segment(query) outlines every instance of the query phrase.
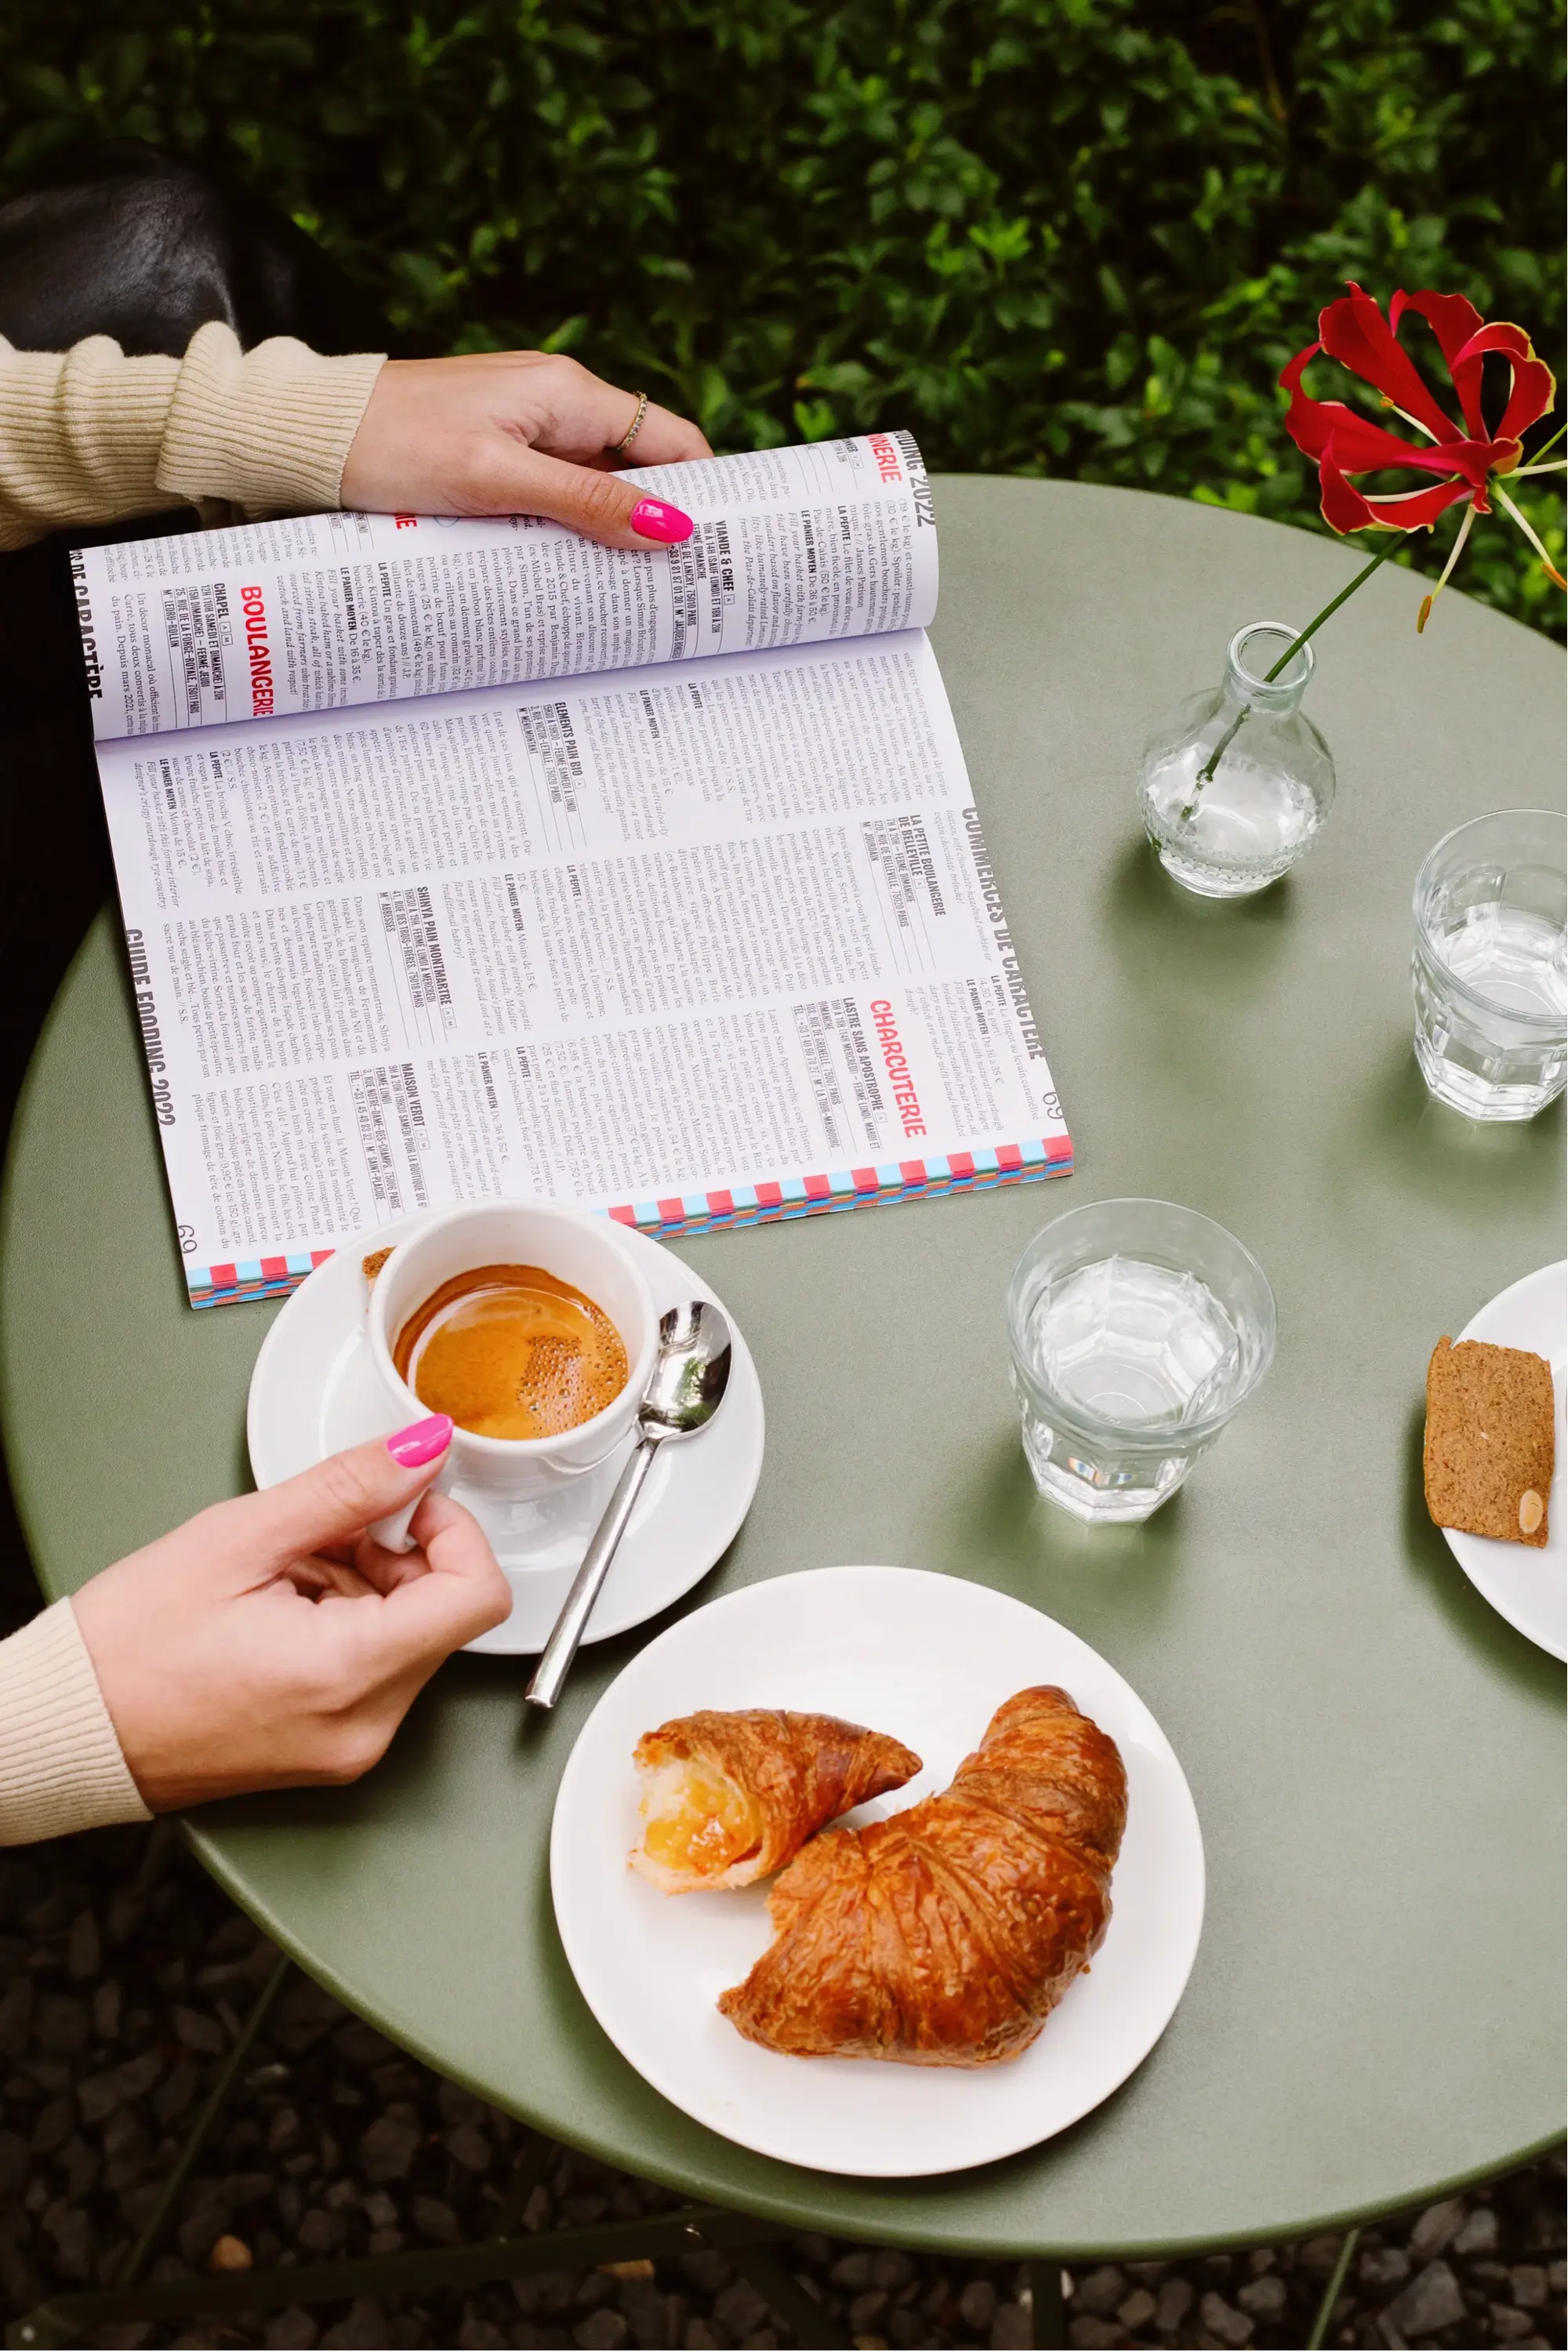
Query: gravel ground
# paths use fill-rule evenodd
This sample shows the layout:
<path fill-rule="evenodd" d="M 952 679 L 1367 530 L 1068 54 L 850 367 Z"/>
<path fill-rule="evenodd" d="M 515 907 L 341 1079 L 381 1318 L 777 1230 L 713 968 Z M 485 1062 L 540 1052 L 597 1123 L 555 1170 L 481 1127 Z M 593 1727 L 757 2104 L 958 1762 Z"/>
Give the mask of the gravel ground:
<path fill-rule="evenodd" d="M 0 2305 L 14 2316 L 53 2292 L 107 2285 L 151 2210 L 189 2124 L 277 1955 L 204 1874 L 167 1823 L 0 1854 Z M 268 2020 L 149 2274 L 155 2278 L 468 2242 L 490 2233 L 511 2172 L 532 2140 L 527 2130 L 416 2063 L 296 1973 Z M 557 2271 L 477 2292 L 299 2307 L 229 2322 L 117 2329 L 92 2340 L 120 2346 L 722 2347 L 785 2346 L 795 2340 L 719 2253 L 702 2249 L 674 2262 L 624 2263 L 583 2276 Z M 1329 2340 L 1342 2347 L 1564 2345 L 1563 2161 L 1560 2156 L 1365 2233 Z M 1083 2267 L 1065 2275 L 1073 2346 L 1301 2347 L 1339 2249 L 1334 2238 L 1190 2261 Z M 861 2347 L 1023 2347 L 1030 2341 L 1026 2271 L 802 2237 L 782 2251 Z M 563 2151 L 553 2158 L 521 2215 L 530 2232 L 632 2216 L 679 2202 L 663 2190 Z"/>

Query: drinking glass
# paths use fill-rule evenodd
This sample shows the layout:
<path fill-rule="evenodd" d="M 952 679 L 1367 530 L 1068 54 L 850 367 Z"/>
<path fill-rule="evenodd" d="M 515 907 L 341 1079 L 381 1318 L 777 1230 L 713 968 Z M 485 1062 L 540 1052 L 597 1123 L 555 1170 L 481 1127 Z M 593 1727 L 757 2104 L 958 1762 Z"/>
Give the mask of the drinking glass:
<path fill-rule="evenodd" d="M 1412 971 L 1416 1058 L 1431 1095 L 1477 1121 L 1529 1120 L 1563 1091 L 1568 1065 L 1568 826 L 1562 813 L 1518 809 L 1488 815 L 1460 826 L 1439 841 L 1423 863 L 1415 884 Z"/>
<path fill-rule="evenodd" d="M 1229 644 L 1222 685 L 1188 698 L 1164 719 L 1144 745 L 1138 776 L 1138 803 L 1145 830 L 1171 877 L 1195 895 L 1223 899 L 1251 895 L 1281 877 L 1308 850 L 1327 817 L 1336 790 L 1333 763 L 1324 737 L 1299 708 L 1316 665 L 1312 645 L 1294 646 L 1298 632 L 1282 622 L 1258 622 L 1238 630 Z"/>
<path fill-rule="evenodd" d="M 1153 1200 L 1120 1198 L 1064 1213 L 1034 1238 L 1015 1268 L 1006 1302 L 1013 1382 L 1022 1414 L 1024 1446 L 1039 1493 L 1083 1520 L 1095 1524 L 1142 1521 L 1173 1494 L 1266 1375 L 1276 1349 L 1276 1310 L 1268 1283 L 1252 1255 L 1220 1224 L 1185 1207 Z"/>

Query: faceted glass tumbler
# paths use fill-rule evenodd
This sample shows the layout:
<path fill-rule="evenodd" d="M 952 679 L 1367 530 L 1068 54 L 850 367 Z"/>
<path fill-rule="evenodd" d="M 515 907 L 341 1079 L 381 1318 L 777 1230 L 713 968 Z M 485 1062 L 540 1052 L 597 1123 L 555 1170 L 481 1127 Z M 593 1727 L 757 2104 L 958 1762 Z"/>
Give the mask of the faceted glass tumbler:
<path fill-rule="evenodd" d="M 1315 665 L 1310 644 L 1297 648 L 1275 679 L 1268 676 L 1299 634 L 1286 624 L 1259 621 L 1238 631 L 1228 647 L 1223 683 L 1182 703 L 1150 736 L 1142 756 L 1136 793 L 1143 826 L 1165 869 L 1181 886 L 1200 896 L 1223 899 L 1251 895 L 1281 877 L 1309 849 L 1327 817 L 1336 788 L 1333 763 L 1325 739 L 1299 708 Z"/>
<path fill-rule="evenodd" d="M 1525 810 L 1497 813 L 1460 826 L 1439 841 L 1420 867 L 1415 887 L 1412 969 L 1416 1058 L 1432 1096 L 1479 1122 L 1531 1119 L 1563 1090 L 1568 1064 L 1568 830 L 1563 813 Z"/>
<path fill-rule="evenodd" d="M 1013 1381 L 1022 1417 L 1025 1451 L 1039 1493 L 1084 1521 L 1100 1524 L 1142 1520 L 1175 1492 L 1266 1375 L 1276 1349 L 1276 1311 L 1268 1283 L 1252 1255 L 1221 1225 L 1192 1210 L 1159 1201 L 1123 1198 L 1066 1212 L 1035 1237 L 1016 1266 L 1006 1302 Z"/>

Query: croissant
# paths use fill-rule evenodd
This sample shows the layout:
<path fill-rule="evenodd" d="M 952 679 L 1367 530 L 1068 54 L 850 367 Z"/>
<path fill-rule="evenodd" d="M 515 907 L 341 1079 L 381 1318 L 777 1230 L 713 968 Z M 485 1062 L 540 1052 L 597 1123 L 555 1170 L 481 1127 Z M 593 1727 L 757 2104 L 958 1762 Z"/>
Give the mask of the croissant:
<path fill-rule="evenodd" d="M 785 2055 L 866 2057 L 925 2065 L 980 2065 L 1017 2056 L 1038 2036 L 1047 2014 L 1102 1942 L 1110 1914 L 1109 1885 L 1126 1821 L 1126 1778 L 1117 1746 L 1058 1687 L 1020 1691 L 996 1711 L 977 1751 L 963 1759 L 949 1790 L 867 1827 L 832 1831 L 809 1845 L 775 1883 L 768 1906 L 776 1937 L 743 1982 L 721 1995 L 718 2007 L 746 2038 Z"/>
<path fill-rule="evenodd" d="M 642 1780 L 643 1842 L 629 1858 L 633 1867 L 667 1893 L 744 1886 L 791 1860 L 813 1832 L 858 1804 L 900 1786 L 921 1769 L 921 1759 L 896 1739 L 824 1715 L 758 1709 L 735 1712 L 701 1711 L 668 1723 L 640 1738 L 633 1757 Z"/>

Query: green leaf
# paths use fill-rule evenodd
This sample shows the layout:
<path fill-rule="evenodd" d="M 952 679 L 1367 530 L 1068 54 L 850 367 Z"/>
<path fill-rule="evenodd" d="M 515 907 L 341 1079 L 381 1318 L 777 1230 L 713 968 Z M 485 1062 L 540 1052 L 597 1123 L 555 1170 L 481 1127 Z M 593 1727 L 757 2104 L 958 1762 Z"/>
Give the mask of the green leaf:
<path fill-rule="evenodd" d="M 221 151 L 238 177 L 300 224 L 424 349 L 564 348 L 618 383 L 648 383 L 729 448 L 907 423 L 938 467 L 1056 473 L 1148 488 L 1321 530 L 1315 476 L 1283 434 L 1277 375 L 1350 277 L 1384 298 L 1400 284 L 1464 292 L 1489 315 L 1515 318 L 1561 372 L 1563 332 L 1563 0 L 1311 0 L 1200 8 L 1169 0 L 252 0 L 243 11 L 187 0 L 6 0 L 0 11 L 0 196 L 87 138 L 143 137 L 177 153 Z M 1466 590 L 1561 635 L 1563 603 L 1506 517 L 1479 521 L 1462 564 Z M 1549 489 L 1528 510 L 1552 545 L 1562 514 Z"/>

